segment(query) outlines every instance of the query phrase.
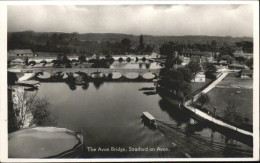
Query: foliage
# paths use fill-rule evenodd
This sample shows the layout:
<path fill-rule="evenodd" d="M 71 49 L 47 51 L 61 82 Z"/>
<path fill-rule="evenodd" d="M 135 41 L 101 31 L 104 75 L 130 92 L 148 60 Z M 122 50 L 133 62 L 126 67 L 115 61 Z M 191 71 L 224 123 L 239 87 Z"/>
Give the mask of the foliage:
<path fill-rule="evenodd" d="M 226 55 L 227 56 L 229 56 L 229 58 L 233 58 L 234 57 L 233 50 L 231 47 L 226 47 L 228 46 L 220 48 L 220 52 L 218 56 L 218 61 L 221 61 L 219 60 L 224 59 L 226 57 L 227 59 Z M 223 56 L 225 56 L 225 57 L 223 59 Z"/>
<path fill-rule="evenodd" d="M 17 79 L 16 73 L 7 71 L 7 79 L 8 85 L 14 85 L 16 81 L 17 82 L 18 81 L 18 77 Z"/>
<path fill-rule="evenodd" d="M 246 62 L 245 62 L 248 67 L 253 67 L 253 58 L 249 59 L 247 59 Z"/>
<path fill-rule="evenodd" d="M 184 76 L 186 77 L 187 74 L 185 74 L 187 70 L 182 70 L 176 69 L 178 70 L 171 70 L 166 68 L 162 68 L 160 72 L 160 79 L 158 82 L 159 85 L 167 89 L 169 92 L 171 94 L 176 98 L 180 100 L 184 100 L 186 96 L 190 93 L 191 89 L 190 85 L 185 81 Z"/>
<path fill-rule="evenodd" d="M 179 71 L 183 74 L 183 78 L 185 82 L 190 82 L 192 80 L 193 76 L 192 72 L 189 68 L 185 67 L 181 68 L 179 68 L 178 71 Z"/>
<path fill-rule="evenodd" d="M 193 73 L 195 74 L 199 72 L 200 70 L 201 72 L 201 67 L 199 63 L 197 62 L 191 61 L 187 66 L 192 72 Z"/>
<path fill-rule="evenodd" d="M 229 101 L 226 109 L 224 112 L 224 118 L 230 122 L 237 123 L 235 124 L 240 124 L 244 121 L 243 120 L 242 116 L 238 113 L 236 109 L 235 102 L 233 101 Z"/>
<path fill-rule="evenodd" d="M 50 115 L 50 105 L 47 99 L 46 98 L 42 98 L 37 96 L 37 92 L 29 92 L 22 90 L 17 89 L 16 92 L 14 99 L 13 98 L 14 103 L 13 107 L 19 128 L 21 128 L 27 126 L 32 126 L 36 125 L 39 126 L 48 125 L 52 125 L 55 123 Z"/>
<path fill-rule="evenodd" d="M 241 47 L 244 53 L 253 53 L 253 42 L 249 41 L 242 41 L 240 42 L 236 42 L 236 46 L 239 47 Z"/>
<path fill-rule="evenodd" d="M 203 93 L 201 93 L 201 95 L 199 99 L 200 104 L 201 102 L 201 107 L 202 109 L 203 105 L 207 104 L 208 102 L 209 104 L 210 98 L 207 94 Z"/>
<path fill-rule="evenodd" d="M 214 73 L 218 72 L 217 71 L 217 70 L 216 66 L 212 63 L 207 63 L 206 66 L 207 72 Z"/>
<path fill-rule="evenodd" d="M 222 55 L 220 59 L 225 60 L 223 61 L 227 61 L 228 64 L 232 64 L 234 60 L 234 58 L 232 56 L 228 55 Z"/>
<path fill-rule="evenodd" d="M 78 58 L 79 61 L 82 62 L 86 62 L 86 56 L 84 55 L 80 55 Z"/>
<path fill-rule="evenodd" d="M 131 41 L 127 38 L 123 38 L 125 39 L 121 40 L 121 43 L 124 48 L 126 52 L 129 52 L 131 47 Z"/>
<path fill-rule="evenodd" d="M 141 50 L 145 49 L 144 48 L 143 37 L 141 33 L 139 40 L 139 45 L 138 49 Z"/>
<path fill-rule="evenodd" d="M 144 58 L 143 56 L 142 61 L 145 62 L 146 60 L 145 56 Z"/>
<path fill-rule="evenodd" d="M 174 54 L 174 50 L 175 52 L 176 50 L 175 46 L 171 43 L 165 43 L 160 47 L 159 52 L 160 50 L 160 54 L 167 56 L 170 56 Z"/>
<path fill-rule="evenodd" d="M 149 45 L 148 44 L 144 50 L 145 53 L 150 53 L 148 54 L 152 53 L 155 47 L 156 46 Z"/>
<path fill-rule="evenodd" d="M 234 59 L 240 63 L 242 63 L 246 61 L 246 58 L 245 58 L 241 56 L 237 57 L 234 57 L 236 58 Z"/>

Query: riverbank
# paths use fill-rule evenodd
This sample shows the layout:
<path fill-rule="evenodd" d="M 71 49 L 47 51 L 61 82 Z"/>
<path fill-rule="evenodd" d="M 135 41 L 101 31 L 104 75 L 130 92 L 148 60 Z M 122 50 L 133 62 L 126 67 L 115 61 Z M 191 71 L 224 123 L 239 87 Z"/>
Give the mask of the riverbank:
<path fill-rule="evenodd" d="M 198 100 L 200 97 L 201 93 L 207 93 L 211 90 L 221 81 L 226 77 L 228 73 L 222 73 L 218 78 L 207 87 L 199 93 L 192 98 L 191 100 L 185 101 L 184 106 L 187 109 L 192 112 L 196 115 L 200 117 L 217 125 L 227 128 L 236 132 L 238 132 L 245 135 L 253 137 L 253 133 L 248 131 L 246 131 L 235 126 L 233 126 L 211 116 L 192 106 L 191 104 Z"/>

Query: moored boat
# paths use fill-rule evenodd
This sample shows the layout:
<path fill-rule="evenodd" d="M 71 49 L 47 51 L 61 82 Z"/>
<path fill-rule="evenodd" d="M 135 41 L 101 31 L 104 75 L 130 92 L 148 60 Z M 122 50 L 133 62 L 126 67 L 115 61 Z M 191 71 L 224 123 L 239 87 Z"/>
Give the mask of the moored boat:
<path fill-rule="evenodd" d="M 148 112 L 143 112 L 143 117 L 147 119 L 148 120 L 149 120 L 150 125 L 152 125 L 157 126 L 156 119 Z"/>
<path fill-rule="evenodd" d="M 51 76 L 51 74 L 47 72 L 42 72 L 38 74 L 37 77 L 37 78 L 45 80 L 45 79 L 49 79 Z"/>
<path fill-rule="evenodd" d="M 30 88 L 31 86 L 31 88 L 35 87 L 36 88 L 40 86 L 40 82 L 35 80 L 29 80 L 27 81 L 19 81 L 16 83 L 17 85 L 26 87 Z"/>

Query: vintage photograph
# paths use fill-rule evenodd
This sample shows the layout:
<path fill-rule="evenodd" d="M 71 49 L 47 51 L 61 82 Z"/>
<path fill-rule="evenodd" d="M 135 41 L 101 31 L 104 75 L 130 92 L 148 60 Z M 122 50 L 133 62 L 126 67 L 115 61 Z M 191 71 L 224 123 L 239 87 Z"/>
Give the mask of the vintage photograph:
<path fill-rule="evenodd" d="M 7 5 L 7 49 L 8 109 L 8 158 L 51 158 L 100 159 L 139 158 L 253 158 L 253 112 L 254 50 L 253 14 L 254 5 L 250 4 L 121 4 L 117 5 Z"/>

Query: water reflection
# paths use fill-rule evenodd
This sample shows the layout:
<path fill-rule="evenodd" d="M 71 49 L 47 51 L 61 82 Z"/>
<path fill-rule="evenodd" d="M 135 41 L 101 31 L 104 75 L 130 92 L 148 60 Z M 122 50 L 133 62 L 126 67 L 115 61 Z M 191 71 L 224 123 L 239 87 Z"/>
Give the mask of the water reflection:
<path fill-rule="evenodd" d="M 53 114 L 57 115 L 58 119 L 58 126 L 67 128 L 76 131 L 81 131 L 84 133 L 85 145 L 95 147 L 134 147 L 165 147 L 172 146 L 172 142 L 177 146 L 169 152 L 133 152 L 127 151 L 126 153 L 114 152 L 95 152 L 89 153 L 86 149 L 84 157 L 142 157 L 185 157 L 184 153 L 188 153 L 193 157 L 222 157 L 235 155 L 240 157 L 252 155 L 252 148 L 245 145 L 239 142 L 233 141 L 225 136 L 206 127 L 190 118 L 188 114 L 164 100 L 158 95 L 148 96 L 144 95 L 142 91 L 155 91 L 153 83 L 137 82 L 105 82 L 102 80 L 93 80 L 89 85 L 86 92 L 79 89 L 75 91 L 71 91 L 65 83 L 43 83 L 40 88 L 39 95 L 48 97 L 55 108 Z M 141 113 L 145 111 L 151 113 L 158 121 L 158 128 L 155 129 L 150 126 L 142 119 L 140 119 Z M 242 150 L 244 154 L 237 151 Z M 232 150 L 231 155 L 228 150 Z M 98 89 L 102 86 L 102 89 Z M 63 96 L 60 96 L 61 92 Z"/>
<path fill-rule="evenodd" d="M 116 61 L 111 65 L 110 66 L 111 69 L 120 69 L 118 68 L 123 69 L 159 69 L 163 67 L 160 63 L 159 65 L 157 62 L 144 61 L 140 60 L 139 61 L 123 62 Z"/>
<path fill-rule="evenodd" d="M 160 100 L 159 101 L 159 105 L 162 111 L 164 111 L 168 113 L 171 118 L 175 121 L 176 121 L 177 125 L 177 126 L 181 126 L 184 123 L 188 123 L 190 121 L 190 117 L 186 114 L 183 113 L 183 111 L 181 111 L 178 107 L 173 105 L 166 100 L 162 99 Z"/>
<path fill-rule="evenodd" d="M 103 86 L 104 80 L 100 79 L 95 79 L 97 80 L 93 80 L 93 84 L 97 90 L 99 89 L 102 84 Z"/>

